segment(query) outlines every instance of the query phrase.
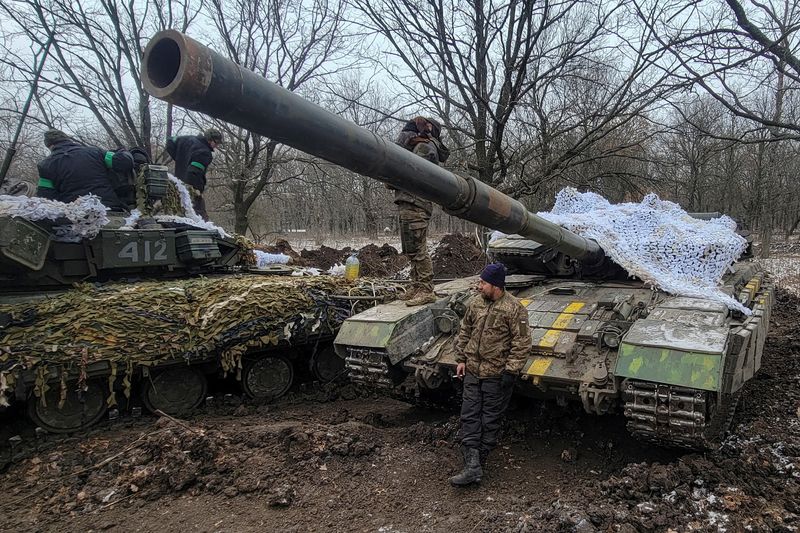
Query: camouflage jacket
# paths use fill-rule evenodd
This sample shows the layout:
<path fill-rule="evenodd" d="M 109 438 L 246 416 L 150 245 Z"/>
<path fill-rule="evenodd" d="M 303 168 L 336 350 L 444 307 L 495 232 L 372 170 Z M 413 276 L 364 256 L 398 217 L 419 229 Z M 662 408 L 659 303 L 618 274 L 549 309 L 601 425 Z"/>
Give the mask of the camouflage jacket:
<path fill-rule="evenodd" d="M 505 291 L 503 296 L 496 301 L 485 300 L 480 294 L 471 297 L 456 340 L 455 352 L 457 363 L 466 363 L 466 373 L 482 378 L 499 376 L 504 370 L 517 374 L 521 371 L 530 352 L 532 344 L 527 311 L 513 295 Z"/>
<path fill-rule="evenodd" d="M 419 138 L 420 134 L 412 131 L 402 130 L 398 136 L 395 143 L 438 165 L 435 145 L 430 142 L 426 143 L 412 142 L 412 140 Z M 418 197 L 410 193 L 395 188 L 395 202 L 402 210 L 405 206 L 402 204 L 410 204 L 411 207 L 423 210 L 427 215 L 427 219 L 431 215 L 433 207 L 432 202 Z M 428 226 L 426 221 L 425 226 Z"/>

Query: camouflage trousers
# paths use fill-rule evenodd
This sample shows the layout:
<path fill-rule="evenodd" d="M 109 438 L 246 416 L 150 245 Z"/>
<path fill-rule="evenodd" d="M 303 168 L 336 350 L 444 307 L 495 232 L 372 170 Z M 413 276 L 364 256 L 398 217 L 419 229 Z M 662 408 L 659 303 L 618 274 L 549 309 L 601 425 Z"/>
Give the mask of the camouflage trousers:
<path fill-rule="evenodd" d="M 432 262 L 427 247 L 427 231 L 430 218 L 430 212 L 403 201 L 398 206 L 402 253 L 408 257 L 411 267 L 410 278 L 412 282 L 412 288 L 429 292 L 433 292 L 433 273 Z"/>
<path fill-rule="evenodd" d="M 502 416 L 508 407 L 514 387 L 506 388 L 502 386 L 502 377 L 479 378 L 471 374 L 466 374 L 463 379 L 462 402 L 460 419 L 461 425 L 458 436 L 463 447 L 479 449 L 481 457 L 486 457 L 492 449 L 496 446 L 501 428 Z"/>

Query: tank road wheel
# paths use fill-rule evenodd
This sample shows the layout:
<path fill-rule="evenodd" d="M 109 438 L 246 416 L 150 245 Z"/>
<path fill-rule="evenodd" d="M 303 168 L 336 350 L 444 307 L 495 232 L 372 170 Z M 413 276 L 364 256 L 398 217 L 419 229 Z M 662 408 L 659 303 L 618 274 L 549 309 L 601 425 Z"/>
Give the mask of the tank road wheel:
<path fill-rule="evenodd" d="M 184 415 L 189 413 L 200 405 L 206 396 L 207 382 L 205 375 L 195 367 L 181 366 L 166 369 L 153 375 L 146 379 L 142 400 L 147 409 L 155 414 L 159 410 L 170 415 Z"/>
<path fill-rule="evenodd" d="M 258 358 L 245 363 L 242 379 L 242 384 L 244 391 L 251 399 L 260 400 L 269 400 L 279 398 L 287 392 L 293 383 L 294 371 L 292 363 L 284 356 L 277 355 Z"/>
<path fill-rule="evenodd" d="M 74 383 L 68 384 L 64 405 L 59 409 L 61 393 L 60 383 L 52 384 L 49 390 L 45 393 L 46 405 L 42 405 L 40 398 L 33 395 L 28 399 L 28 412 L 31 419 L 39 426 L 51 433 L 68 433 L 89 428 L 100 420 L 107 410 L 105 390 L 101 384 L 95 381 L 87 381 L 86 386 L 87 390 L 79 394 Z"/>
<path fill-rule="evenodd" d="M 328 383 L 333 381 L 346 373 L 345 360 L 336 354 L 332 346 L 328 346 L 315 353 L 311 360 L 311 369 L 314 376 L 317 380 L 324 383 Z"/>

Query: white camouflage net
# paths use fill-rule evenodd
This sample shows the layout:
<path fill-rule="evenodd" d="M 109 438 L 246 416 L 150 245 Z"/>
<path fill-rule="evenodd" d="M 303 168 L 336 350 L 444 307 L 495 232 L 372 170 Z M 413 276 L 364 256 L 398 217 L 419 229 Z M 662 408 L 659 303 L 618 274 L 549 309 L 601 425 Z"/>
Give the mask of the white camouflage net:
<path fill-rule="evenodd" d="M 0 195 L 0 215 L 19 217 L 31 221 L 39 221 L 48 220 L 60 224 L 52 228 L 55 240 L 63 242 L 78 242 L 85 238 L 91 239 L 97 235 L 102 227 L 106 225 L 109 221 L 106 215 L 107 209 L 96 195 L 90 195 L 79 197 L 74 202 L 67 203 L 36 197 Z"/>
<path fill-rule="evenodd" d="M 721 289 L 721 277 L 746 249 L 747 241 L 735 232 L 736 224 L 730 217 L 724 216 L 708 221 L 692 218 L 676 203 L 661 200 L 656 194 L 649 194 L 639 203 L 624 203 L 613 205 L 600 195 L 593 193 L 580 193 L 573 188 L 565 188 L 558 193 L 552 211 L 538 213 L 542 218 L 562 226 L 582 236 L 597 241 L 608 257 L 624 268 L 630 275 L 671 294 L 708 299 L 724 303 L 727 307 L 750 315 L 751 311 Z"/>
<path fill-rule="evenodd" d="M 291 258 L 288 255 L 280 253 L 276 254 L 265 252 L 257 249 L 253 251 L 256 257 L 256 268 L 263 268 L 268 265 L 277 264 L 288 264 Z"/>

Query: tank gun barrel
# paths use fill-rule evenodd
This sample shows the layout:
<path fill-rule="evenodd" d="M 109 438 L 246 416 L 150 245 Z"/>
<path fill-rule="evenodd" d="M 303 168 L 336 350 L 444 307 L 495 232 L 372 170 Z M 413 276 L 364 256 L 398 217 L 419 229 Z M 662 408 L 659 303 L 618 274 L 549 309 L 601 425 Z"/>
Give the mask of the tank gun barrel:
<path fill-rule="evenodd" d="M 155 35 L 146 48 L 142 63 L 142 78 L 145 89 L 153 96 L 178 106 L 197 111 L 241 127 L 353 171 L 439 204 L 449 214 L 510 234 L 517 234 L 558 250 L 590 266 L 598 266 L 604 259 L 603 251 L 595 241 L 582 237 L 531 213 L 518 201 L 475 179 L 456 175 L 353 123 L 310 102 L 227 59 L 177 30 L 165 30 Z"/>

